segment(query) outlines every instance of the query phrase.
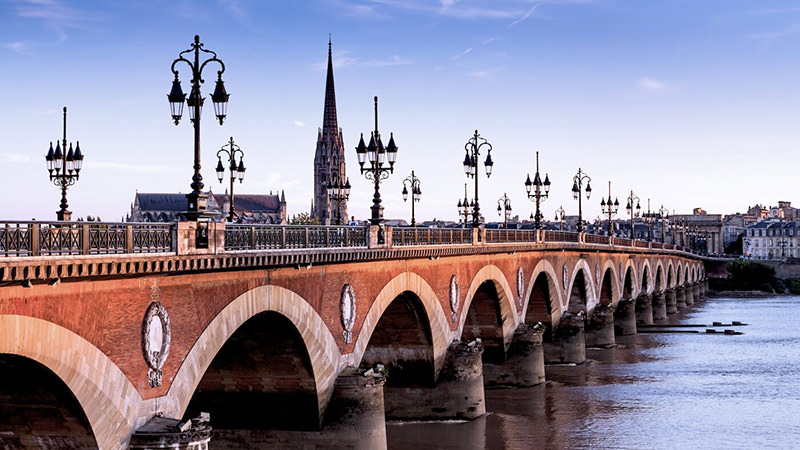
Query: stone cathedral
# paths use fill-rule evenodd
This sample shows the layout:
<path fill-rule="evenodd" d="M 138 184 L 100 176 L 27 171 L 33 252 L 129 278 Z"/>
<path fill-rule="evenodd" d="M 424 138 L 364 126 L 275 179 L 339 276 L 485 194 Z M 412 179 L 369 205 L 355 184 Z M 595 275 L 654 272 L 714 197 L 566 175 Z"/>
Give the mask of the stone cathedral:
<path fill-rule="evenodd" d="M 321 224 L 348 223 L 347 200 L 342 200 L 340 204 L 330 199 L 327 193 L 327 186 L 332 182 L 337 183 L 340 179 L 343 184 L 347 178 L 345 170 L 345 150 L 342 133 L 338 126 L 335 96 L 331 44 L 329 39 L 328 50 L 327 75 L 324 106 L 323 125 L 319 130 L 314 162 L 314 194 L 311 214 L 312 218 L 318 219 Z"/>

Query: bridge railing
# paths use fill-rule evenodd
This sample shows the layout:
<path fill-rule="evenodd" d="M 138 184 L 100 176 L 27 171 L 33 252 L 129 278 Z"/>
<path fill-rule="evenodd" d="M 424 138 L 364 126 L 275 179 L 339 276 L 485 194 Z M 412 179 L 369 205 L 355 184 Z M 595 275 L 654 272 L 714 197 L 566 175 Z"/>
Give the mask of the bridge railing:
<path fill-rule="evenodd" d="M 544 230 L 544 240 L 548 242 L 579 242 L 580 234 L 576 232 L 562 231 L 548 230 Z"/>
<path fill-rule="evenodd" d="M 0 221 L 0 256 L 35 256 L 78 255 L 173 252 L 173 223 L 122 223 L 100 222 L 47 222 L 25 221 L 14 222 Z"/>
<path fill-rule="evenodd" d="M 504 243 L 527 242 L 537 242 L 537 235 L 536 230 L 518 229 L 485 229 L 485 239 L 486 243 Z"/>
<path fill-rule="evenodd" d="M 284 249 L 320 248 L 350 247 L 367 247 L 367 227 L 341 226 L 312 226 L 278 225 L 225 224 L 225 251 Z"/>
<path fill-rule="evenodd" d="M 601 244 L 608 245 L 610 241 L 609 237 L 607 235 L 587 234 L 584 237 L 585 243 L 596 244 Z"/>
<path fill-rule="evenodd" d="M 471 229 L 463 228 L 438 228 L 416 227 L 392 227 L 392 246 L 399 246 L 430 245 L 447 245 L 472 244 L 472 233 Z"/>

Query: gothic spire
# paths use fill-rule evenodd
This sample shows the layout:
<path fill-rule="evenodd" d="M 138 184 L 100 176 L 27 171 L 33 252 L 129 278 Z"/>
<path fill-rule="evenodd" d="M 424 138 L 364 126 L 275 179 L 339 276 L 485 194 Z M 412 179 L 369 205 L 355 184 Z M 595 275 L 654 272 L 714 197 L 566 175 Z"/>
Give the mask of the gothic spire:
<path fill-rule="evenodd" d="M 326 85 L 322 135 L 323 139 L 334 139 L 338 134 L 338 125 L 336 107 L 333 70 L 332 57 L 332 48 L 330 34 L 329 37 L 329 44 Z"/>

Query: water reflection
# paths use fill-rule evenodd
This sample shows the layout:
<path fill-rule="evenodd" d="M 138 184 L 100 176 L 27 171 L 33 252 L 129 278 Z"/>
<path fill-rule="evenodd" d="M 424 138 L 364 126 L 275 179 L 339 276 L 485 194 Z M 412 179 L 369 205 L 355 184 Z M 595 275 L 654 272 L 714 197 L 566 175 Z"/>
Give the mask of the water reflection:
<path fill-rule="evenodd" d="M 800 330 L 790 318 L 800 317 L 800 297 L 779 297 L 766 299 L 713 299 L 695 306 L 689 312 L 669 319 L 686 323 L 703 323 L 741 321 L 750 325 L 738 329 L 745 333 L 737 336 L 707 335 L 703 329 L 697 334 L 659 333 L 620 337 L 616 348 L 587 350 L 588 363 L 578 366 L 547 366 L 547 385 L 521 389 L 495 389 L 486 391 L 488 416 L 468 423 L 389 424 L 387 433 L 390 449 L 595 449 L 796 448 L 800 433 L 800 380 L 797 375 L 800 364 Z"/>

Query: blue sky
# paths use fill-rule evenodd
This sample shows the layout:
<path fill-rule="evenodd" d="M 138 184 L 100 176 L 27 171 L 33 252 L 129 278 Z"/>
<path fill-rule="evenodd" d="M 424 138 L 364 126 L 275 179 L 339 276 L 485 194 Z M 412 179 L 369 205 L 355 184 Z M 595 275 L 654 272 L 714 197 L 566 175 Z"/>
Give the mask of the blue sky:
<path fill-rule="evenodd" d="M 371 201 L 371 183 L 358 173 L 354 148 L 359 134 L 373 129 L 372 97 L 380 96 L 380 132 L 393 132 L 400 149 L 395 173 L 382 185 L 386 218 L 410 218 L 410 206 L 401 200 L 402 181 L 413 169 L 421 179 L 422 198 L 417 208 L 418 219 L 456 219 L 456 204 L 467 181 L 461 166 L 465 143 L 476 129 L 493 144 L 494 174 L 481 180 L 480 200 L 488 221 L 496 219 L 497 199 L 507 192 L 515 212 L 526 218 L 534 208 L 523 191 L 526 174 L 535 170 L 534 152 L 540 151 L 541 171 L 549 173 L 553 189 L 542 209 L 548 219 L 562 205 L 569 215 L 578 213 L 570 189 L 579 166 L 591 176 L 594 195 L 584 206 L 584 217 L 596 218 L 609 180 L 620 203 L 631 189 L 646 203 L 684 213 L 700 206 L 713 213 L 731 213 L 757 203 L 772 205 L 796 199 L 800 49 L 800 5 L 797 1 L 691 0 L 484 0 L 134 1 L 0 0 L 0 50 L 4 91 L 0 119 L 4 219 L 54 220 L 60 191 L 48 181 L 44 157 L 50 142 L 61 138 L 61 106 L 68 106 L 68 141 L 79 140 L 86 159 L 80 181 L 69 190 L 70 208 L 76 216 L 99 215 L 105 220 L 118 220 L 128 212 L 135 192 L 188 192 L 192 171 L 192 130 L 187 116 L 177 128 L 170 119 L 166 97 L 172 78 L 169 65 L 196 35 L 227 64 L 224 80 L 231 97 L 225 125 L 215 123 L 209 103 L 202 124 L 203 181 L 216 192 L 225 191 L 214 175 L 215 153 L 232 136 L 246 153 L 247 176 L 236 192 L 254 193 L 285 190 L 291 214 L 309 210 L 316 134 L 322 120 L 328 34 L 332 34 L 339 121 L 347 147 L 348 174 L 353 185 L 350 213 L 366 219 Z M 203 93 L 213 91 L 214 71 L 207 70 Z"/>

